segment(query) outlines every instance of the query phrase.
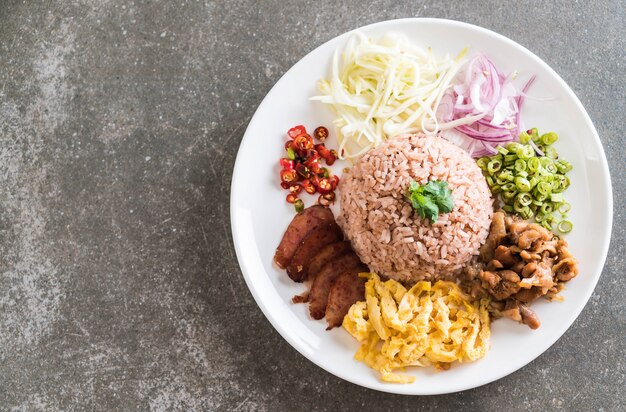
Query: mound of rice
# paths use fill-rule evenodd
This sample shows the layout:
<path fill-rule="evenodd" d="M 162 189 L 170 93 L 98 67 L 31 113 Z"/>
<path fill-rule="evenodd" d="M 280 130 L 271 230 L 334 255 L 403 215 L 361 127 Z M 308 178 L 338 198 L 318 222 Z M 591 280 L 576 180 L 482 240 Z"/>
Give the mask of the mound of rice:
<path fill-rule="evenodd" d="M 476 163 L 464 150 L 439 137 L 429 137 L 422 135 L 402 135 L 389 140 L 367 153 L 343 177 L 340 184 L 340 198 L 341 210 L 338 222 L 359 256 L 373 271 L 399 281 L 412 283 L 419 280 L 431 280 L 449 277 L 456 274 L 479 250 L 487 237 L 493 212 L 492 201 L 487 183 Z M 453 196 L 455 206 L 452 212 L 440 214 L 437 222 L 431 223 L 429 219 L 420 219 L 405 196 L 411 180 L 423 184 L 435 179 L 447 181 Z"/>

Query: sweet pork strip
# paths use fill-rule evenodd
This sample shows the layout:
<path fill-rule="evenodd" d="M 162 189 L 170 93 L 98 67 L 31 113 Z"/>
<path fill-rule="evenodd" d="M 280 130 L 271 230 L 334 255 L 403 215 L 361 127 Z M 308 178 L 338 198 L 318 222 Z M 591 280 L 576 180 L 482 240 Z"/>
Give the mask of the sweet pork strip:
<path fill-rule="evenodd" d="M 342 325 L 343 319 L 348 312 L 351 306 L 358 301 L 364 300 L 365 286 L 366 280 L 358 276 L 358 273 L 349 272 L 345 272 L 336 279 L 331 288 L 328 298 L 328 302 L 326 308 L 325 315 L 328 325 L 327 330 L 331 329 Z"/>
<path fill-rule="evenodd" d="M 324 246 L 338 241 L 343 238 L 343 233 L 336 223 L 332 222 L 318 225 L 305 236 L 298 246 L 287 268 L 287 273 L 290 278 L 297 282 L 302 282 L 307 278 L 309 265 L 312 259 Z"/>
<path fill-rule="evenodd" d="M 289 264 L 300 243 L 307 234 L 320 223 L 329 222 L 334 222 L 334 217 L 329 208 L 317 205 L 308 208 L 301 212 L 295 215 L 284 234 L 282 239 L 275 253 L 274 260 L 280 268 L 286 268 Z"/>
<path fill-rule="evenodd" d="M 311 316 L 315 319 L 320 319 L 324 317 L 331 287 L 336 278 L 340 275 L 347 272 L 354 273 L 358 273 L 361 271 L 367 271 L 367 267 L 362 263 L 356 254 L 352 253 L 348 253 L 333 260 L 328 263 L 318 272 L 313 281 L 309 294 L 309 311 Z"/>
<path fill-rule="evenodd" d="M 328 244 L 321 249 L 310 261 L 308 267 L 308 279 L 313 279 L 317 273 L 321 270 L 324 265 L 334 259 L 351 251 L 350 243 L 346 241 L 341 241 Z"/>

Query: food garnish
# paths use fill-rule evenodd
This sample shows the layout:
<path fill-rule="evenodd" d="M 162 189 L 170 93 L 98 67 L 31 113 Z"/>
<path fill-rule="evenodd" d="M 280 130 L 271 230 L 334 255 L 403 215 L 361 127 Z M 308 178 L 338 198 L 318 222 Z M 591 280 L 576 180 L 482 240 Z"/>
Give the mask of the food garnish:
<path fill-rule="evenodd" d="M 311 98 L 330 105 L 337 117 L 334 123 L 338 131 L 339 152 L 340 158 L 351 159 L 359 157 L 388 138 L 403 134 L 421 131 L 434 134 L 439 130 L 436 111 L 440 101 L 463 63 L 463 51 L 456 58 L 436 56 L 430 48 L 425 49 L 413 44 L 404 36 L 388 35 L 378 40 L 370 39 L 361 33 L 357 33 L 350 40 L 343 51 L 336 50 L 333 59 L 330 79 L 319 81 L 319 87 L 322 95 Z"/>
<path fill-rule="evenodd" d="M 446 125 L 456 124 L 453 129 L 444 126 L 440 126 L 442 136 L 463 148 L 476 158 L 483 156 L 496 154 L 496 146 L 517 140 L 520 132 L 520 113 L 525 95 L 535 79 L 534 75 L 519 92 L 513 84 L 516 73 L 506 75 L 498 70 L 494 63 L 485 54 L 479 54 L 464 65 L 457 76 L 452 82 L 456 84 L 447 91 L 442 99 L 437 111 L 439 121 Z"/>
<path fill-rule="evenodd" d="M 383 281 L 374 273 L 362 273 L 368 280 L 365 286 L 365 301 L 360 301 L 352 305 L 344 319 L 343 326 L 361 345 L 355 356 L 357 360 L 365 362 L 369 367 L 380 372 L 382 380 L 386 382 L 409 383 L 415 380 L 414 376 L 397 373 L 396 370 L 411 366 L 425 366 L 433 364 L 440 369 L 447 369 L 453 361 L 465 362 L 476 360 L 484 356 L 489 348 L 490 328 L 489 314 L 487 310 L 488 299 L 473 301 L 454 282 L 440 281 L 433 283 L 421 280 L 408 290 L 396 280 Z"/>
<path fill-rule="evenodd" d="M 437 180 L 431 180 L 425 185 L 421 185 L 415 181 L 411 181 L 407 196 L 411 203 L 413 208 L 418 212 L 421 218 L 427 217 L 432 223 L 436 222 L 440 213 L 450 213 L 454 207 L 454 202 L 452 197 L 452 193 L 448 187 L 448 182 Z"/>
<path fill-rule="evenodd" d="M 289 140 L 285 143 L 285 148 L 287 157 L 281 158 L 279 162 L 282 169 L 280 173 L 281 187 L 290 192 L 286 198 L 287 202 L 293 204 L 297 213 L 304 209 L 304 202 L 298 197 L 303 190 L 309 194 L 321 193 L 317 203 L 326 206 L 333 204 L 335 199 L 334 193 L 339 181 L 338 177 L 330 173 L 329 169 L 322 166 L 321 159 L 330 167 L 337 158 L 336 150 L 329 150 L 323 142 L 328 136 L 328 129 L 322 126 L 315 129 L 314 135 L 321 143 L 315 144 L 313 138 L 307 132 L 305 126 L 299 125 L 290 129 L 287 133 Z"/>
<path fill-rule="evenodd" d="M 508 317 L 525 324 L 534 329 L 540 326 L 539 319 L 527 305 L 540 297 L 556 300 L 560 299 L 558 294 L 566 282 L 578 275 L 578 263 L 568 248 L 568 244 L 540 225 L 523 221 L 500 211 L 494 214 L 488 238 L 480 250 L 480 261 L 475 265 L 470 265 L 464 268 L 466 287 L 474 298 L 491 297 L 489 309 L 496 317 Z"/>
<path fill-rule="evenodd" d="M 572 165 L 563 159 L 559 159 L 558 154 L 552 145 L 558 140 L 558 134 L 551 132 L 539 135 L 538 130 L 534 128 L 520 134 L 520 143 L 512 142 L 497 148 L 498 154 L 490 157 L 483 157 L 477 160 L 478 166 L 483 170 L 492 193 L 498 195 L 504 204 L 503 210 L 509 213 L 517 214 L 524 219 L 533 219 L 548 230 L 553 230 L 555 226 L 562 233 L 566 233 L 572 230 L 573 226 L 566 218 L 571 206 L 564 198 L 562 192 L 569 188 L 570 181 L 566 174 L 572 169 Z"/>

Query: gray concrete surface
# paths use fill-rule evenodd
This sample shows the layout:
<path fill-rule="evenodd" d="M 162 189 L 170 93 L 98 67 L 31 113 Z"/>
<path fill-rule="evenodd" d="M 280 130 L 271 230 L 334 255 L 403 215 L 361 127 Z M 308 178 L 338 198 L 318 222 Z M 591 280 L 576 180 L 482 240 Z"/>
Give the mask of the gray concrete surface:
<path fill-rule="evenodd" d="M 617 411 L 625 409 L 625 318 L 624 314 L 626 217 L 622 209 L 626 195 L 624 117 L 626 88 L 624 4 L 623 0 L 515 2 L 485 1 L 326 1 L 310 2 L 252 1 L 122 0 L 23 1 L 1 0 L 0 15 L 0 410 L 222 410 L 226 411 L 327 410 L 548 410 Z M 229 185 L 235 156 L 245 127 L 264 95 L 290 66 L 319 44 L 347 30 L 376 21 L 409 16 L 431 16 L 462 20 L 495 30 L 532 49 L 567 80 L 587 108 L 603 141 L 613 177 L 615 216 L 611 247 L 601 281 L 579 319 L 550 350 L 522 370 L 485 387 L 446 396 L 415 398 L 378 393 L 344 382 L 319 369 L 291 348 L 268 323 L 247 290 L 234 254 L 229 225 Z"/>

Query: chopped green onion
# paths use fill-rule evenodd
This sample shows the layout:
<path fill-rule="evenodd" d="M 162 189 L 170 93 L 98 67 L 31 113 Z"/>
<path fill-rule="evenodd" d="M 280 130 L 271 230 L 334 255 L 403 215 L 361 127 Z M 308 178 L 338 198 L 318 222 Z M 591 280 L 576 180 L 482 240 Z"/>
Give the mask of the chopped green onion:
<path fill-rule="evenodd" d="M 506 148 L 502 146 L 498 146 L 497 149 L 497 151 L 503 155 L 507 155 L 509 152 Z"/>
<path fill-rule="evenodd" d="M 524 131 L 522 132 L 521 132 L 519 137 L 520 141 L 522 144 L 526 144 L 529 143 L 530 139 L 530 138 L 529 134 L 525 131 Z"/>
<path fill-rule="evenodd" d="M 510 182 L 503 185 L 502 185 L 501 189 L 504 191 L 509 192 L 514 191 L 512 190 L 516 188 L 516 186 L 514 183 Z"/>
<path fill-rule="evenodd" d="M 527 168 L 526 161 L 523 159 L 517 159 L 515 162 L 515 170 L 519 171 L 517 172 L 522 172 L 526 171 L 526 166 Z"/>
<path fill-rule="evenodd" d="M 520 159 L 528 159 L 534 156 L 535 152 L 532 146 L 524 146 L 523 149 L 519 150 L 517 154 Z"/>
<path fill-rule="evenodd" d="M 499 196 L 500 200 L 504 203 L 503 210 L 509 213 L 515 213 L 525 219 L 533 219 L 552 231 L 553 226 L 565 221 L 565 213 L 571 209 L 571 205 L 566 202 L 562 193 L 570 184 L 570 179 L 565 175 L 573 169 L 570 163 L 558 157 L 558 153 L 552 145 L 558 141 L 558 134 L 550 132 L 539 135 L 538 130 L 534 128 L 520 133 L 520 142 L 511 142 L 503 146 L 498 147 L 496 155 L 479 158 L 476 162 L 483 172 L 493 194 Z M 568 223 L 564 223 L 564 228 L 570 230 Z M 543 152 L 542 156 L 536 154 Z"/>
<path fill-rule="evenodd" d="M 559 203 L 564 202 L 564 199 L 562 194 L 560 193 L 554 193 L 550 195 L 550 201 L 554 203 Z"/>
<path fill-rule="evenodd" d="M 534 193 L 535 197 L 535 199 L 541 202 L 543 202 L 547 200 L 548 199 L 548 195 L 547 195 L 537 192 L 538 193 Z"/>
<path fill-rule="evenodd" d="M 573 229 L 573 225 L 570 221 L 566 220 L 561 220 L 557 225 L 557 229 L 562 233 L 568 233 Z"/>
<path fill-rule="evenodd" d="M 295 152 L 293 148 L 289 147 L 287 150 L 287 155 L 290 160 L 295 160 L 296 156 Z"/>
<path fill-rule="evenodd" d="M 511 200 L 515 198 L 517 194 L 517 192 L 513 191 L 505 190 L 504 187 L 501 187 L 501 191 L 502 189 L 501 195 L 504 201 L 506 202 Z"/>
<path fill-rule="evenodd" d="M 536 186 L 537 191 L 543 195 L 547 195 L 551 193 L 552 188 L 550 184 L 546 182 L 538 182 Z"/>
<path fill-rule="evenodd" d="M 515 142 L 511 142 L 506 145 L 506 149 L 510 152 L 517 153 L 523 146 L 522 144 Z"/>
<path fill-rule="evenodd" d="M 501 161 L 497 160 L 499 159 L 494 159 L 489 162 L 487 166 L 487 170 L 491 173 L 495 173 L 495 172 L 499 171 L 502 165 Z"/>
<path fill-rule="evenodd" d="M 517 201 L 515 201 L 513 205 L 513 209 L 521 214 L 524 213 L 525 210 L 527 210 L 527 206 L 521 204 Z"/>
<path fill-rule="evenodd" d="M 555 151 L 557 150 L 550 146 L 545 148 L 544 153 L 546 156 L 552 159 L 556 159 L 558 157 L 558 153 Z"/>
<path fill-rule="evenodd" d="M 477 160 L 477 164 L 483 171 L 487 170 L 487 164 L 489 163 L 490 159 L 489 157 L 483 157 Z"/>
<path fill-rule="evenodd" d="M 519 193 L 517 196 L 517 203 L 518 201 L 521 205 L 526 206 L 530 205 L 532 203 L 532 199 L 531 195 L 527 192 L 522 192 L 524 193 Z"/>
<path fill-rule="evenodd" d="M 527 165 L 528 170 L 531 172 L 536 172 L 541 166 L 539 159 L 535 157 L 531 157 L 533 158 L 528 159 L 526 163 Z"/>
<path fill-rule="evenodd" d="M 512 155 L 506 155 L 503 157 L 505 166 L 509 166 L 515 163 L 515 162 L 518 158 L 519 157 L 515 154 L 510 154 Z"/>
<path fill-rule="evenodd" d="M 553 132 L 549 132 L 544 134 L 541 137 L 541 141 L 544 145 L 548 146 L 554 144 L 558 139 L 558 135 Z"/>
<path fill-rule="evenodd" d="M 299 213 L 303 211 L 304 209 L 304 204 L 302 200 L 301 199 L 297 199 L 294 203 L 294 207 L 296 212 Z"/>
<path fill-rule="evenodd" d="M 559 172 L 564 174 L 572 170 L 572 165 L 568 162 L 564 160 L 560 160 L 556 162 L 556 166 Z"/>
<path fill-rule="evenodd" d="M 515 180 L 515 185 L 518 189 L 519 190 L 523 192 L 527 192 L 531 190 L 530 182 L 524 177 L 516 177 Z"/>

